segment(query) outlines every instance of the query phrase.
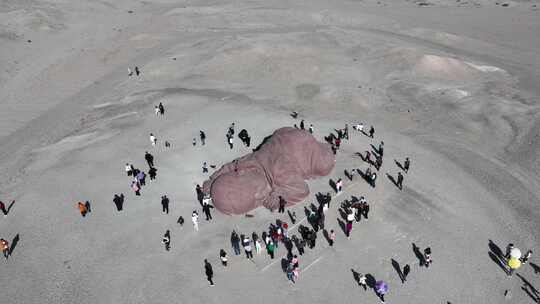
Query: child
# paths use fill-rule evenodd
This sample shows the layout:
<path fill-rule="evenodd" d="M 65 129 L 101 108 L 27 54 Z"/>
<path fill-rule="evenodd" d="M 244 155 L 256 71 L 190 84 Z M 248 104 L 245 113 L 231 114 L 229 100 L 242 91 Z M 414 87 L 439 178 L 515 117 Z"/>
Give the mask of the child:
<path fill-rule="evenodd" d="M 332 230 L 330 231 L 329 240 L 329 245 L 332 246 L 333 246 L 335 239 L 335 234 L 334 230 Z"/>

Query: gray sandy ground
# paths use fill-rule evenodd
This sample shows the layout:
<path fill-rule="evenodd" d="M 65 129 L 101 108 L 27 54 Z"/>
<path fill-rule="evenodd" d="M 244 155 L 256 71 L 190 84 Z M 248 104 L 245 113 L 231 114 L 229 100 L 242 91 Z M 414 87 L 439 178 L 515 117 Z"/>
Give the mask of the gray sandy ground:
<path fill-rule="evenodd" d="M 0 200 L 17 199 L 8 217 L 0 219 L 0 238 L 20 238 L 10 260 L 0 263 L 1 303 L 272 303 L 290 301 L 301 303 L 378 303 L 375 293 L 357 287 L 350 268 L 390 283 L 387 303 L 534 303 L 521 288 L 525 282 L 517 276 L 510 278 L 489 258 L 489 239 L 503 249 L 511 241 L 523 250 L 539 251 L 539 185 L 540 19 L 537 1 L 231 1 L 3 1 L 0 5 Z M 198 233 L 191 228 L 190 213 L 199 208 L 193 186 L 205 180 L 200 167 L 205 160 L 218 166 L 251 151 L 237 144 L 229 151 L 224 138 L 227 126 L 235 120 L 238 129 L 247 128 L 255 145 L 277 128 L 300 122 L 288 116 L 293 109 L 315 127 L 315 136 L 321 139 L 335 128 L 360 122 L 376 125 L 375 140 L 351 131 L 351 139 L 344 143 L 331 177 L 310 182 L 312 193 L 329 191 L 328 178 L 344 177 L 342 170 L 367 167 L 355 154 L 384 139 L 385 159 L 375 190 L 357 177 L 345 183 L 345 192 L 333 200 L 327 219 L 327 228 L 337 230 L 336 245 L 331 249 L 320 235 L 317 247 L 300 258 L 300 278 L 295 286 L 287 282 L 278 259 L 272 262 L 266 254 L 256 255 L 253 262 L 233 255 L 226 270 L 218 263 L 220 247 L 232 255 L 229 240 L 232 228 L 242 233 L 261 232 L 276 218 L 289 219 L 259 208 L 253 218 L 216 216 L 210 224 L 202 220 Z M 365 195 L 371 204 L 370 221 L 358 223 L 347 241 L 337 223 L 339 202 L 351 195 Z M 124 172 L 126 161 L 145 169 L 144 150 L 154 153 L 159 177 L 142 189 L 142 196 L 134 197 Z M 410 155 L 413 169 L 405 177 L 403 192 L 398 190 L 385 175 L 399 172 L 393 160 L 401 160 Z M 433 248 L 434 264 L 428 269 L 419 267 L 411 245 Z M 540 290 L 540 276 L 529 263 L 517 271 L 523 279 Z M 402 285 L 391 264 L 391 259 L 413 267 L 407 283 Z M 210 288 L 204 277 L 203 258 L 214 265 L 216 287 Z M 85 218 L 80 218 L 75 202 L 89 200 L 94 210 Z M 191 141 L 201 129 L 207 132 L 208 145 L 192 147 Z M 113 193 L 125 193 L 124 212 L 117 212 L 112 202 Z M 170 215 L 161 214 L 160 197 L 165 193 L 171 198 Z M 171 229 L 171 251 L 166 253 L 160 241 L 165 230 Z M 162 101 L 168 110 L 164 118 L 153 115 L 153 106 Z M 298 214 L 316 198 L 312 195 L 292 209 Z M 127 66 L 140 66 L 143 75 L 127 77 Z M 161 143 L 152 149 L 147 138 L 152 131 Z M 175 223 L 180 214 L 187 220 L 183 228 Z M 511 299 L 504 299 L 504 290 L 511 290 Z M 164 139 L 173 143 L 169 150 L 163 146 Z M 530 262 L 540 265 L 536 252 Z M 278 258 L 285 253 L 280 245 Z"/>

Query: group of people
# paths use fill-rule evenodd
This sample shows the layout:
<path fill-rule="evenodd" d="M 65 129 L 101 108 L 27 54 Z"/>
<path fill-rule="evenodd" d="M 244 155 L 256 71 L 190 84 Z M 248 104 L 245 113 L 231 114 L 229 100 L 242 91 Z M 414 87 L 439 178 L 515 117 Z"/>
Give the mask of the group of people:
<path fill-rule="evenodd" d="M 519 248 L 515 247 L 513 243 L 509 243 L 506 248 L 505 256 L 504 257 L 506 260 L 506 264 L 508 268 L 507 273 L 508 276 L 512 276 L 515 270 L 520 268 L 523 265 L 527 263 L 530 258 L 532 254 L 532 250 L 528 250 L 523 256 Z"/>

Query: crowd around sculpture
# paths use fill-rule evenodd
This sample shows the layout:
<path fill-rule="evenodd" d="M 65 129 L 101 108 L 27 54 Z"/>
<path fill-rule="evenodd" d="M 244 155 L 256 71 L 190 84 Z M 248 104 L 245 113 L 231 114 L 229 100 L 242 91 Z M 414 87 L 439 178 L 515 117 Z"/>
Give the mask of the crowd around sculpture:
<path fill-rule="evenodd" d="M 243 214 L 261 206 L 265 207 L 273 211 L 279 207 L 279 196 L 283 197 L 289 206 L 296 204 L 309 195 L 309 188 L 305 180 L 327 175 L 331 172 L 335 164 L 335 157 L 329 144 L 319 142 L 307 131 L 289 127 L 285 127 L 277 130 L 270 136 L 266 138 L 260 146 L 251 153 L 224 165 L 209 178 L 203 185 L 203 192 L 211 195 L 215 208 L 226 214 Z"/>

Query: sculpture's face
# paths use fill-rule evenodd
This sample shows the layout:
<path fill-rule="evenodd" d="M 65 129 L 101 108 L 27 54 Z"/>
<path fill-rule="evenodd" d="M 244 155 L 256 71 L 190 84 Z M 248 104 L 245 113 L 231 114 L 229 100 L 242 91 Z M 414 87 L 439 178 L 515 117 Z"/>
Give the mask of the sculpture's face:
<path fill-rule="evenodd" d="M 213 174 L 203 185 L 203 191 L 212 194 L 215 207 L 222 212 L 228 214 L 242 214 L 263 205 L 270 209 L 277 207 L 279 194 L 283 197 L 289 205 L 299 202 L 310 193 L 305 180 L 318 176 L 323 176 L 329 174 L 335 165 L 335 158 L 328 144 L 320 143 L 308 132 L 291 128 L 281 128 L 275 132 L 269 140 L 257 151 L 240 158 L 237 162 L 228 163 Z"/>

